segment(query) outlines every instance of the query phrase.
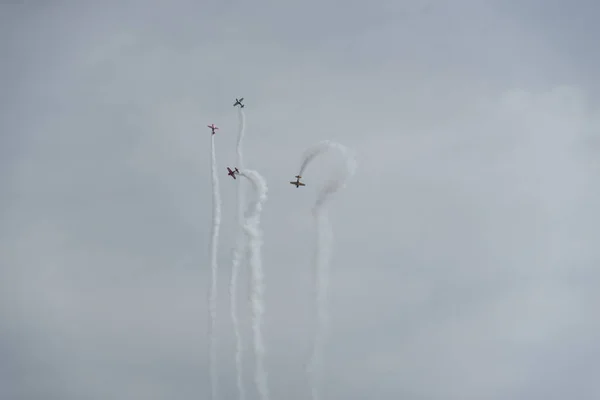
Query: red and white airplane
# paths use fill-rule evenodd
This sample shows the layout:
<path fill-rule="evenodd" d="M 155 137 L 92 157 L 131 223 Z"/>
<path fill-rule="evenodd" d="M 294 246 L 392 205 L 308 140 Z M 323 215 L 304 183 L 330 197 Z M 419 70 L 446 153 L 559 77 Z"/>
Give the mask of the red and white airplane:
<path fill-rule="evenodd" d="M 211 125 L 207 125 L 208 127 L 212 129 L 212 133 L 213 135 L 215 134 L 215 130 L 216 130 L 220 129 L 213 124 Z"/>
<path fill-rule="evenodd" d="M 235 167 L 233 171 L 228 167 L 227 166 L 228 174 L 228 175 L 232 177 L 234 179 L 236 179 L 235 174 L 239 174 L 239 171 L 237 167 Z"/>

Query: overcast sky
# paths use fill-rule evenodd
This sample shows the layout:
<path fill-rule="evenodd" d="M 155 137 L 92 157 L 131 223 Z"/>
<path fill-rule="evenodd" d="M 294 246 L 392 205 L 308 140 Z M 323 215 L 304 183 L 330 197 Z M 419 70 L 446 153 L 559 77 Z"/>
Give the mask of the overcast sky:
<path fill-rule="evenodd" d="M 333 153 L 315 161 L 303 176 L 307 186 L 297 189 L 286 183 L 297 173 L 304 149 L 327 138 L 355 150 L 359 169 L 347 188 L 335 196 L 329 207 L 335 237 L 329 295 L 330 333 L 325 353 L 323 399 L 456 399 L 600 399 L 599 246 L 600 225 L 598 176 L 600 141 L 598 26 L 600 7 L 596 1 L 328 1 L 138 1 L 56 2 L 3 1 L 0 12 L 0 398 L 9 400 L 210 399 L 207 326 L 210 272 L 208 249 L 211 219 L 210 136 L 207 124 L 220 126 L 216 140 L 223 204 L 219 262 L 218 349 L 220 400 L 236 400 L 234 342 L 227 292 L 235 234 L 235 182 L 227 177 L 225 167 L 234 165 L 238 121 L 233 98 L 245 97 L 247 122 L 244 149 L 246 166 L 263 174 L 270 188 L 263 215 L 266 312 L 264 330 L 271 399 L 310 399 L 305 370 L 315 315 L 312 269 L 314 226 L 310 211 L 318 188 L 339 161 Z M 239 298 L 245 351 L 245 378 L 248 400 L 259 399 L 252 381 L 251 335 L 246 283 L 241 285 Z"/>

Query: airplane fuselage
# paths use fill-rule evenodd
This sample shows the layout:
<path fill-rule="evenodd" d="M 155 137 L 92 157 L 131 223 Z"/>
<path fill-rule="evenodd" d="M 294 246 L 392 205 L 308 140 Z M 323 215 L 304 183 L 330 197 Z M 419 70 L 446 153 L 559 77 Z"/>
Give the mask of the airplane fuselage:
<path fill-rule="evenodd" d="M 295 181 L 288 182 L 291 184 L 296 186 L 297 189 L 300 186 L 305 186 L 305 184 L 299 181 L 299 179 L 298 177 L 297 181 L 293 182 Z"/>

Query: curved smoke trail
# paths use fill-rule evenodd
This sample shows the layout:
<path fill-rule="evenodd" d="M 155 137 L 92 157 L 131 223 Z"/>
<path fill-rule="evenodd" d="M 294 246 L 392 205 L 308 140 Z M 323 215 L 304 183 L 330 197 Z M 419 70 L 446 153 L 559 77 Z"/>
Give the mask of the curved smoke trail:
<path fill-rule="evenodd" d="M 237 283 L 239 270 L 246 245 L 243 235 L 239 234 L 233 256 L 231 277 L 229 289 L 230 299 L 230 310 L 236 342 L 235 362 L 237 378 L 237 385 L 239 396 L 239 400 L 245 400 L 245 391 L 242 376 L 242 356 L 243 352 L 242 343 L 237 315 Z M 243 161 L 242 144 L 245 128 L 245 115 L 242 109 L 238 108 L 239 126 L 237 145 L 237 166 L 239 170 L 243 169 Z M 237 189 L 237 217 L 240 228 L 243 226 L 243 212 L 244 194 L 242 182 L 238 182 Z"/>
<path fill-rule="evenodd" d="M 316 330 L 310 362 L 307 368 L 310 381 L 313 400 L 319 400 L 319 389 L 322 373 L 321 369 L 322 359 L 322 353 L 327 331 L 328 322 L 327 309 L 327 298 L 330 252 L 333 235 L 326 211 L 324 207 L 326 203 L 333 194 L 345 186 L 348 181 L 354 174 L 356 167 L 355 161 L 346 147 L 340 144 L 327 140 L 319 143 L 306 150 L 298 176 L 302 176 L 305 170 L 312 160 L 319 155 L 333 149 L 338 150 L 345 159 L 345 175 L 326 183 L 324 187 L 319 191 L 313 210 L 317 231 L 316 246 L 314 263 L 317 294 L 316 298 L 318 325 Z"/>
<path fill-rule="evenodd" d="M 249 210 L 244 227 L 244 231 L 248 239 L 249 261 L 249 265 L 251 270 L 252 284 L 251 305 L 252 303 L 252 322 L 254 337 L 254 347 L 256 367 L 255 374 L 255 381 L 261 400 L 269 400 L 269 393 L 267 379 L 267 375 L 264 364 L 265 347 L 263 341 L 261 329 L 262 319 L 264 312 L 264 302 L 263 298 L 264 290 L 264 282 L 261 257 L 262 235 L 260 231 L 260 216 L 263 205 L 267 199 L 267 187 L 266 182 L 262 176 L 255 171 L 247 170 L 241 170 L 240 175 L 245 177 L 250 180 L 256 192 L 256 199 L 253 205 Z"/>
<path fill-rule="evenodd" d="M 213 400 L 217 400 L 217 379 L 216 356 L 216 338 L 215 334 L 216 314 L 217 290 L 217 278 L 218 266 L 217 261 L 218 241 L 221 216 L 221 201 L 220 196 L 219 181 L 217 173 L 217 167 L 215 147 L 215 137 L 213 133 L 211 136 L 211 163 L 213 199 L 213 221 L 211 236 L 210 249 L 211 275 L 211 284 L 209 298 L 210 321 L 209 326 L 209 341 L 210 343 L 209 356 L 212 396 Z"/>

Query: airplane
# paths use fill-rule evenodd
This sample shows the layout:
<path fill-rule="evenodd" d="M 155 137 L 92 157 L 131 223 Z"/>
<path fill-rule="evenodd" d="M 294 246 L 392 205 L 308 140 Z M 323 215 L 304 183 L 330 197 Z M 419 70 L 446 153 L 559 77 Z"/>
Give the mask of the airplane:
<path fill-rule="evenodd" d="M 236 98 L 236 101 L 233 106 L 236 107 L 234 106 L 240 105 L 241 108 L 244 108 L 245 106 L 245 105 L 241 103 L 244 99 L 243 97 L 239 99 Z"/>
<path fill-rule="evenodd" d="M 289 184 L 296 185 L 296 189 L 297 188 L 300 186 L 305 186 L 305 184 L 301 182 L 300 181 L 301 176 L 300 175 L 296 175 L 298 176 L 294 176 L 297 178 L 296 182 L 292 181 L 288 183 L 291 183 Z"/>
<path fill-rule="evenodd" d="M 212 133 L 213 135 L 215 134 L 215 130 L 216 130 L 220 129 L 213 124 L 211 125 L 207 125 L 208 127 L 212 129 Z"/>
<path fill-rule="evenodd" d="M 239 171 L 237 167 L 235 167 L 233 171 L 228 167 L 227 166 L 228 174 L 228 175 L 232 177 L 234 179 L 236 179 L 235 174 L 239 174 Z"/>

